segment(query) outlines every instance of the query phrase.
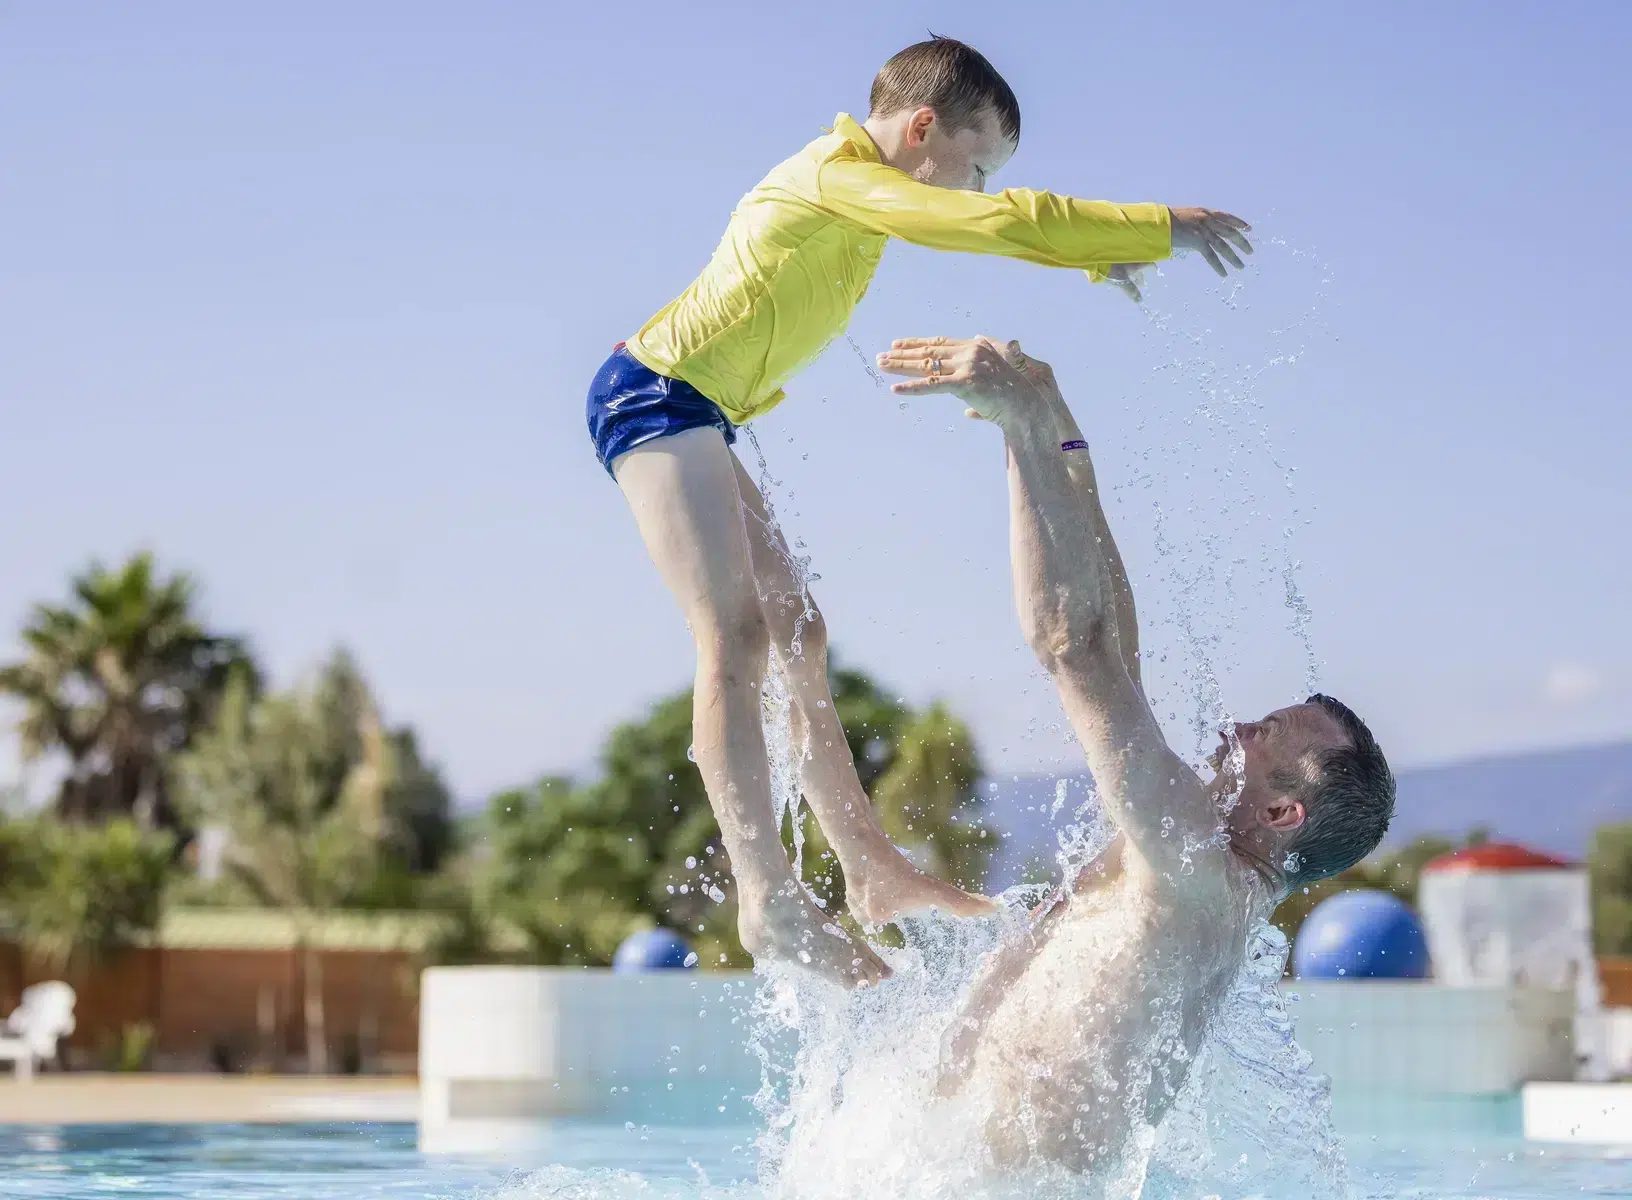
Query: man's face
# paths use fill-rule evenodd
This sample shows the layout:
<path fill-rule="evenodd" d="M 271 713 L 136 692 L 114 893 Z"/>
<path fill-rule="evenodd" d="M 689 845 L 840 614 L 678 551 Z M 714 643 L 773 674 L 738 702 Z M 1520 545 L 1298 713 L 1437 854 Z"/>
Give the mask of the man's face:
<path fill-rule="evenodd" d="M 918 181 L 937 187 L 960 190 L 986 191 L 986 181 L 1005 165 L 1016 149 L 1016 144 L 1003 136 L 996 114 L 985 112 L 975 127 L 948 134 L 932 109 L 925 107 L 916 111 L 909 122 L 906 135 L 907 151 L 914 161 L 903 168 Z"/>
<path fill-rule="evenodd" d="M 1257 722 L 1236 722 L 1234 732 L 1239 754 L 1232 754 L 1229 738 L 1223 734 L 1211 762 L 1218 774 L 1214 787 L 1217 793 L 1228 795 L 1240 788 L 1240 797 L 1227 819 L 1232 831 L 1243 834 L 1264 826 L 1287 834 L 1302 825 L 1305 816 L 1301 803 L 1290 799 L 1271 781 L 1281 771 L 1301 776 L 1315 753 L 1346 744 L 1348 738 L 1338 721 L 1317 704 L 1308 702 L 1277 710 Z"/>

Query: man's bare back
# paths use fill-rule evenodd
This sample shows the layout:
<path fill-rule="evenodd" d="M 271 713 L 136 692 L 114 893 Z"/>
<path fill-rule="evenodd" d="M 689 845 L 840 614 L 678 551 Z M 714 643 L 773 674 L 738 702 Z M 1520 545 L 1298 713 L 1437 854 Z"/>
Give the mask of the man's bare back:
<path fill-rule="evenodd" d="M 1368 731 L 1347 709 L 1324 696 L 1231 728 L 1214 758 L 1215 778 L 1205 782 L 1168 747 L 1141 688 L 1133 595 L 1101 507 L 1088 449 L 1045 364 L 1026 359 L 1015 343 L 934 339 L 897 342 L 879 364 L 892 373 L 920 377 L 895 386 L 901 394 L 953 392 L 971 405 L 970 413 L 1001 426 L 1007 442 L 1011 505 L 1011 545 L 1017 606 L 1027 640 L 1053 679 L 1096 781 L 1102 810 L 1117 834 L 1097 857 L 1033 915 L 1027 934 L 989 957 L 943 1042 L 941 1095 L 975 1095 L 989 1110 L 985 1139 L 999 1162 L 1053 1161 L 1078 1170 L 1121 1159 L 1132 1135 L 1152 1129 L 1175 1100 L 1223 997 L 1243 965 L 1248 932 L 1295 883 L 1345 868 L 1376 845 L 1392 811 L 1393 781 Z"/>

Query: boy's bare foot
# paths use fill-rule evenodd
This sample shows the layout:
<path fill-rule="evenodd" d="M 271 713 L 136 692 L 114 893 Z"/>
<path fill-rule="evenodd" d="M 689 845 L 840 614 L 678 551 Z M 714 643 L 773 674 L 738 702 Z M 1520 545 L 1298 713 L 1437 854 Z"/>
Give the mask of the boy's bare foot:
<path fill-rule="evenodd" d="M 864 871 L 846 872 L 846 903 L 852 914 L 865 926 L 881 925 L 897 918 L 934 909 L 957 917 L 980 916 L 996 911 L 998 905 L 988 898 L 969 893 L 920 871 L 892 845 L 870 856 Z"/>
<path fill-rule="evenodd" d="M 774 892 L 764 904 L 753 904 L 744 896 L 739 909 L 739 936 L 745 949 L 758 960 L 762 956 L 803 965 L 849 988 L 875 985 L 891 975 L 891 970 L 865 942 L 852 938 L 814 904 L 801 886 L 790 881 Z"/>

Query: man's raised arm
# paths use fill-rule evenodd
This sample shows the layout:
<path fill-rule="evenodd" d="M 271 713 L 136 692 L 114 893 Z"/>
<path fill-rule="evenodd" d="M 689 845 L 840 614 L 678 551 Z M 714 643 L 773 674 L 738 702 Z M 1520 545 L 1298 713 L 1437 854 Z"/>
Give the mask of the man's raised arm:
<path fill-rule="evenodd" d="M 1104 558 L 1108 569 L 1121 658 L 1132 681 L 1142 689 L 1138 626 L 1133 594 L 1120 553 L 1105 516 L 1095 471 L 1084 435 L 1058 387 L 1051 366 L 1024 355 L 1017 341 L 1010 341 L 1003 349 L 1004 358 L 1042 395 L 1050 411 L 1081 515 Z"/>
<path fill-rule="evenodd" d="M 1084 520 L 1083 498 L 1073 481 L 1066 454 L 1086 456 L 1085 448 L 1064 452 L 1047 394 L 1019 372 L 991 340 L 898 342 L 879 362 L 893 373 L 920 376 L 895 386 L 903 394 L 950 392 L 962 397 L 982 417 L 1002 427 L 1007 445 L 1011 504 L 1011 553 L 1019 617 L 1027 640 L 1056 683 L 1065 710 L 1083 746 L 1107 813 L 1151 862 L 1172 864 L 1198 839 L 1210 836 L 1219 821 L 1211 800 L 1198 778 L 1170 749 L 1124 658 L 1118 625 L 1116 567 L 1093 520 Z"/>

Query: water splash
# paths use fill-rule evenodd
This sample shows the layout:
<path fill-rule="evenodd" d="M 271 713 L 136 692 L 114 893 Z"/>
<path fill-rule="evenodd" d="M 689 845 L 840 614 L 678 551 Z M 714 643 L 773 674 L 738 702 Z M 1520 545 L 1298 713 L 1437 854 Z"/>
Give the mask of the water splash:
<path fill-rule="evenodd" d="M 805 812 L 801 809 L 803 768 L 810 755 L 810 729 L 801 714 L 781 658 L 781 647 L 772 645 L 760 691 L 762 725 L 767 749 L 773 811 L 779 827 L 791 827 L 794 879 L 802 878 L 805 837 Z M 792 632 L 785 652 L 793 659 L 803 655 L 802 630 L 818 615 L 809 591 L 811 583 L 818 578 L 810 569 L 811 556 L 797 554 L 780 532 L 775 499 L 782 485 L 772 476 L 766 455 L 753 428 L 745 430 L 758 463 L 757 485 L 767 513 L 763 533 L 778 550 L 796 587 L 795 593 L 765 597 L 771 602 L 795 609 Z"/>
<path fill-rule="evenodd" d="M 1062 1041 L 1056 1071 L 1080 1071 L 1117 1110 L 1136 1114 L 1155 1096 L 1172 1095 L 1171 1106 L 1158 1124 L 1133 1119 L 1117 1145 L 1102 1149 L 1084 1174 L 1035 1158 L 1016 1163 L 992 1156 L 1006 1139 L 1055 1149 L 1055 1137 L 1074 1135 L 1053 1114 L 1011 1094 L 937 1093 L 970 989 L 986 956 L 1026 935 L 1026 888 L 1004 896 L 1010 907 L 987 921 L 917 921 L 909 927 L 906 947 L 888 954 L 897 977 L 885 988 L 840 999 L 830 986 L 795 973 L 767 972 L 760 992 L 760 1027 L 766 1045 L 767 1085 L 757 1099 L 765 1124 L 759 1142 L 760 1188 L 766 1200 L 836 1200 L 862 1195 L 886 1195 L 907 1200 L 1088 1200 L 1092 1198 L 1251 1196 L 1336 1200 L 1347 1195 L 1347 1165 L 1331 1123 L 1329 1082 L 1311 1073 L 1309 1056 L 1293 1040 L 1291 1016 L 1278 987 L 1288 951 L 1284 934 L 1260 921 L 1233 955 L 1240 961 L 1205 1037 L 1193 1051 L 1182 1033 L 1189 1014 L 1181 997 L 1151 997 L 1152 1021 L 1131 1054 L 1112 1056 L 1110 1071 L 1093 1069 L 1103 1046 L 1091 1040 Z M 1094 938 L 1059 949 L 1062 965 L 1086 962 L 1103 947 Z M 1090 848 L 1096 836 L 1086 829 L 1080 847 Z"/>
<path fill-rule="evenodd" d="M 1189 1080 L 1161 1127 L 1155 1152 L 1160 1180 L 1155 1196 L 1192 1196 L 1214 1192 L 1243 1196 L 1337 1198 L 1349 1195 L 1348 1168 L 1341 1142 L 1332 1124 L 1330 1080 L 1312 1072 L 1310 1056 L 1295 1041 L 1287 997 L 1279 989 L 1289 949 L 1284 933 L 1262 920 L 1249 931 L 1244 965 L 1216 1016 Z"/>
<path fill-rule="evenodd" d="M 1272 596 L 1282 607 L 1301 658 L 1302 689 L 1295 700 L 1319 689 L 1319 665 L 1311 630 L 1313 615 L 1302 588 L 1295 538 L 1309 523 L 1297 500 L 1296 474 L 1266 413 L 1264 391 L 1269 380 L 1301 362 L 1316 339 L 1331 336 L 1324 319 L 1331 274 L 1319 257 L 1274 236 L 1265 241 L 1258 259 L 1275 258 L 1277 271 L 1302 270 L 1314 276 L 1305 302 L 1286 320 L 1250 315 L 1254 268 L 1211 291 L 1224 314 L 1187 301 L 1171 311 L 1159 307 L 1148 291 L 1143 311 L 1158 351 L 1151 378 L 1167 393 L 1137 396 L 1136 445 L 1126 449 L 1136 468 L 1130 480 L 1110 490 L 1120 499 L 1142 499 L 1154 519 L 1160 588 L 1145 589 L 1147 648 L 1164 675 L 1178 677 L 1174 699 L 1158 705 L 1163 715 L 1188 729 L 1193 751 L 1200 757 L 1220 726 L 1234 719 L 1222 695 L 1220 677 L 1240 665 L 1231 653 L 1241 605 Z M 1245 360 L 1231 359 L 1224 346 L 1254 345 L 1254 353 Z M 1281 485 L 1272 491 L 1260 490 L 1266 469 Z"/>
<path fill-rule="evenodd" d="M 824 1200 L 861 1194 L 922 1198 L 1256 1195 L 1331 1198 L 1346 1194 L 1346 1166 L 1330 1120 L 1329 1088 L 1296 1045 L 1278 985 L 1287 955 L 1284 936 L 1260 920 L 1226 958 L 1231 980 L 1200 1041 L 1184 1035 L 1199 1019 L 1182 987 L 1160 987 L 1111 1016 L 1140 1015 L 1143 1033 L 1114 1069 L 1093 1057 L 1109 1044 L 1060 1036 L 1062 1070 L 1081 1069 L 1098 1096 L 1131 1116 L 1116 1145 L 1091 1147 L 1094 1169 L 1083 1175 L 1033 1160 L 1019 1168 L 997 1168 L 992 1149 L 994 1124 L 1029 1147 L 1055 1135 L 1059 1117 L 1026 1101 L 1000 1112 L 1001 1095 L 968 1091 L 946 1096 L 938 1086 L 960 1030 L 960 1015 L 991 956 L 1027 937 L 1025 908 L 1040 898 L 1036 887 L 1010 889 L 1003 911 L 987 920 L 908 922 L 904 946 L 883 952 L 897 974 L 885 988 L 846 995 L 804 973 L 764 969 L 752 1019 L 764 1082 L 755 1102 L 765 1122 L 757 1147 L 761 1181 L 748 1194 L 776 1200 Z M 1170 352 L 1156 377 L 1202 395 L 1182 425 L 1207 433 L 1160 439 L 1142 422 L 1142 468 L 1123 490 L 1149 495 L 1166 589 L 1156 624 L 1176 634 L 1185 721 L 1199 749 L 1230 721 L 1219 680 L 1237 591 L 1273 580 L 1303 652 L 1307 690 L 1315 690 L 1318 670 L 1292 541 L 1303 520 L 1296 507 L 1276 515 L 1248 491 L 1247 462 L 1261 458 L 1281 473 L 1286 498 L 1294 495 L 1293 474 L 1272 442 L 1258 388 L 1266 372 L 1297 363 L 1317 322 L 1320 293 L 1311 312 L 1272 332 L 1289 345 L 1258 366 L 1222 368 L 1208 330 L 1185 329 L 1189 315 L 1148 310 L 1152 330 L 1167 338 Z M 773 654 L 761 694 L 778 814 L 798 815 L 800 765 L 809 751 L 808 736 Z M 1049 945 L 1082 971 L 1056 971 L 1077 993 L 1032 995 L 1034 1017 L 1081 1006 L 1087 970 L 1100 969 L 1117 950 L 1103 940 L 1128 917 Z M 1102 854 L 1115 834 L 1090 792 L 1058 835 L 1058 866 L 1067 880 Z M 1232 508 L 1280 529 L 1257 573 L 1207 521 Z M 1205 502 L 1163 501 L 1186 493 L 1167 476 L 1210 455 L 1218 494 Z M 1223 822 L 1210 839 L 1184 838 L 1181 871 L 1223 846 Z M 809 562 L 789 552 L 789 565 L 809 615 Z M 757 438 L 749 431 L 768 505 L 777 486 Z M 1159 1125 L 1134 1117 L 1152 1097 L 1172 1103 Z M 1243 312 L 1245 292 L 1238 279 L 1220 298 L 1229 313 Z M 850 343 L 877 387 L 886 385 L 854 341 Z M 1240 766 L 1240 746 L 1231 736 L 1226 756 Z M 1069 792 L 1060 788 L 1051 814 L 1063 812 Z M 1057 1137 L 1090 1136 L 1069 1123 Z"/>

